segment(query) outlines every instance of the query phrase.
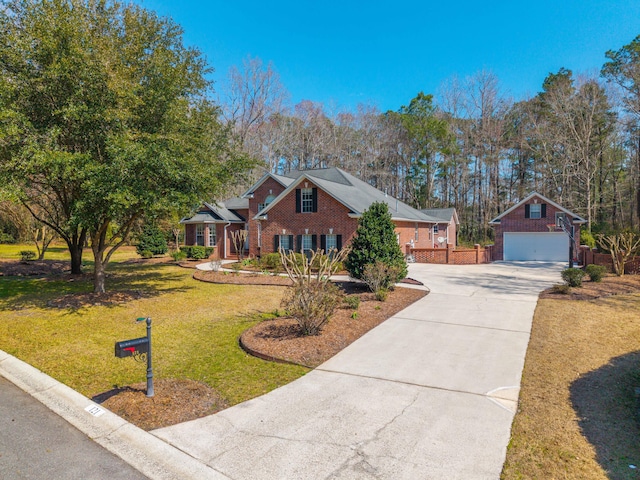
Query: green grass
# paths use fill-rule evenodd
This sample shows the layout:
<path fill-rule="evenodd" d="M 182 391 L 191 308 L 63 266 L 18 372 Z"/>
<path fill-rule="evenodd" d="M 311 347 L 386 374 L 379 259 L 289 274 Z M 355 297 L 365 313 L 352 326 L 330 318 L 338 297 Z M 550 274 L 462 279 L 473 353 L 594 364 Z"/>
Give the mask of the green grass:
<path fill-rule="evenodd" d="M 90 306 L 73 309 L 60 309 L 49 306 L 48 302 L 66 294 L 92 292 L 91 279 L 86 277 L 72 281 L 70 276 L 46 278 L 0 277 L 0 348 L 29 363 L 87 396 L 91 396 L 118 386 L 144 382 L 146 366 L 129 359 L 114 358 L 114 342 L 146 335 L 146 325 L 134 322 L 137 317 L 150 316 L 152 320 L 154 377 L 200 380 L 215 389 L 232 405 L 262 394 L 298 378 L 308 371 L 302 367 L 266 362 L 247 355 L 237 346 L 240 333 L 278 309 L 283 291 L 281 287 L 268 287 L 208 284 L 193 280 L 191 270 L 169 265 L 126 264 L 115 262 L 108 266 L 107 291 L 140 291 L 144 297 L 116 306 Z M 0 245 L 0 258 L 11 258 L 12 252 L 22 249 Z"/>
<path fill-rule="evenodd" d="M 19 252 L 25 250 L 30 250 L 37 254 L 36 248 L 34 244 L 0 244 L 0 259 L 17 260 L 21 259 Z M 49 260 L 69 260 L 70 257 L 66 246 L 63 242 L 58 244 L 51 245 L 45 253 L 44 259 Z M 91 256 L 90 248 L 85 255 L 87 258 Z"/>

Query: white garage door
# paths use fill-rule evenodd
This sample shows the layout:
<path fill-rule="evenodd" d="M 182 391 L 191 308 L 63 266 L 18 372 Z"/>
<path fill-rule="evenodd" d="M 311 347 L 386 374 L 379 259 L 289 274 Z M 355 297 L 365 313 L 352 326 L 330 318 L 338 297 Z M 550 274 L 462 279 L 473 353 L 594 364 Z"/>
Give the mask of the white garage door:
<path fill-rule="evenodd" d="M 523 233 L 509 232 L 505 232 L 503 237 L 504 243 L 504 260 L 513 261 L 568 261 L 569 257 L 569 238 L 564 232 L 557 232 Z"/>

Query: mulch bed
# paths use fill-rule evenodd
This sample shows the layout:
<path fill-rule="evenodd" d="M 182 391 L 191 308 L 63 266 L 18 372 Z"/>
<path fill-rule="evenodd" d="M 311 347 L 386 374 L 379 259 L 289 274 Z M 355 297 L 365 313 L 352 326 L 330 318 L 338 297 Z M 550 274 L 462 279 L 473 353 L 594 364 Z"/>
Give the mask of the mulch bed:
<path fill-rule="evenodd" d="M 24 262 L 13 260 L 0 260 L 0 276 L 36 276 L 59 275 L 70 272 L 70 264 L 68 261 L 46 260 L 33 260 Z"/>
<path fill-rule="evenodd" d="M 541 292 L 539 298 L 565 300 L 595 300 L 599 298 L 614 295 L 640 292 L 640 275 L 625 275 L 620 277 L 613 275 L 608 275 L 603 278 L 601 282 L 582 281 L 582 287 L 575 287 L 571 289 L 570 293 L 565 294 L 554 292 L 552 287 Z"/>
<path fill-rule="evenodd" d="M 250 273 L 220 272 L 196 270 L 193 275 L 193 279 L 211 283 L 249 285 L 260 285 L 291 286 L 292 282 L 289 277 L 274 275 L 267 275 L 260 273 Z"/>
<path fill-rule="evenodd" d="M 361 302 L 357 310 L 357 315 L 353 318 L 354 311 L 345 305 L 335 311 L 329 322 L 323 328 L 320 335 L 304 336 L 297 322 L 290 318 L 278 318 L 264 321 L 244 332 L 240 339 L 241 346 L 250 353 L 261 358 L 292 363 L 314 368 L 330 358 L 367 332 L 393 315 L 426 295 L 428 291 L 415 289 L 397 288 L 389 294 L 385 302 L 377 301 L 363 284 L 352 282 L 338 283 L 345 294 L 359 296 Z"/>
<path fill-rule="evenodd" d="M 217 392 L 205 384 L 190 380 L 161 379 L 154 381 L 154 396 L 150 398 L 146 396 L 146 382 L 113 389 L 94 396 L 92 400 L 104 406 L 121 417 L 145 430 L 151 430 L 191 420 L 215 413 L 229 406 Z"/>

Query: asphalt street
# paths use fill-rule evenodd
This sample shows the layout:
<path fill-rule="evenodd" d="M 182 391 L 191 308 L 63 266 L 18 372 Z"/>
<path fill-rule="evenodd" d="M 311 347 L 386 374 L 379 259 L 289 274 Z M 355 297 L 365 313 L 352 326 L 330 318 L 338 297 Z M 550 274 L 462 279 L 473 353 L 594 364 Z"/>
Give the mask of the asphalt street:
<path fill-rule="evenodd" d="M 135 480 L 147 478 L 118 457 L 104 449 L 30 395 L 0 376 L 0 479 L 13 480 L 58 480 L 107 480 L 120 479 Z"/>

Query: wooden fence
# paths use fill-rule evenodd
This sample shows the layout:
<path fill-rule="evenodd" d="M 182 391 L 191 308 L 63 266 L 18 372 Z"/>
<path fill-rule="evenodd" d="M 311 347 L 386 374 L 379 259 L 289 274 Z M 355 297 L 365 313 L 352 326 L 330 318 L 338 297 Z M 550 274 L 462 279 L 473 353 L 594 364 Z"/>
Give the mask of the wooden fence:
<path fill-rule="evenodd" d="M 610 253 L 599 253 L 597 249 L 591 249 L 590 247 L 582 245 L 579 249 L 580 251 L 580 258 L 581 262 L 585 267 L 590 264 L 606 266 L 609 272 L 613 272 L 613 263 Z M 625 264 L 625 274 L 640 274 L 640 256 L 637 256 Z"/>

